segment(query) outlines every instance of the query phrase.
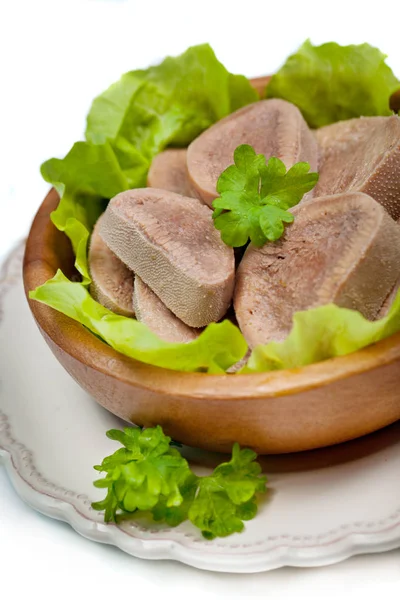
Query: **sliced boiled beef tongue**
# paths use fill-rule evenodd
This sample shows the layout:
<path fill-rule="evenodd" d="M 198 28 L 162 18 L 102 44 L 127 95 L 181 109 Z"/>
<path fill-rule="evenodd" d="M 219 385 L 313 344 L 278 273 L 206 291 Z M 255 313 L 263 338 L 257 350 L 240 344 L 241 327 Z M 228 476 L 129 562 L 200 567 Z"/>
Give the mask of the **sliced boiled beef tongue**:
<path fill-rule="evenodd" d="M 321 149 L 321 162 L 319 172 L 319 180 L 314 192 L 314 197 L 340 193 L 350 191 L 358 191 L 363 192 L 371 196 L 383 206 L 395 220 L 400 219 L 400 118 L 396 116 L 388 117 L 363 117 L 340 122 L 316 130 L 315 134 Z"/>
<path fill-rule="evenodd" d="M 256 102 L 245 107 L 226 117 L 208 129 L 190 144 L 187 154 L 187 167 L 191 186 L 202 200 L 210 206 L 217 196 L 216 185 L 220 175 L 233 161 L 234 150 L 241 144 L 249 144 L 259 153 L 264 154 L 267 160 L 273 156 L 280 158 L 287 168 L 300 161 L 310 162 L 311 171 L 316 171 L 318 166 L 318 145 L 316 139 L 296 106 L 280 99 L 271 99 Z"/>
<path fill-rule="evenodd" d="M 227 373 L 233 374 L 236 373 L 242 369 L 247 363 L 251 354 L 251 350 L 249 349 L 245 356 L 239 361 L 227 369 Z"/>
<path fill-rule="evenodd" d="M 148 173 L 147 182 L 149 187 L 167 190 L 186 196 L 191 196 L 192 194 L 188 179 L 186 161 L 187 149 L 168 149 L 155 156 L 152 162 Z"/>
<path fill-rule="evenodd" d="M 168 342 L 179 343 L 185 343 L 193 340 L 201 334 L 201 329 L 194 329 L 188 326 L 172 313 L 145 283 L 136 275 L 135 280 L 133 299 L 133 303 L 137 320 L 146 324 L 152 332 L 162 339 Z"/>
<path fill-rule="evenodd" d="M 134 281 L 132 272 L 125 265 L 108 247 L 100 236 L 99 232 L 104 216 L 103 214 L 98 220 L 95 226 L 91 237 L 88 255 L 89 267 L 92 282 L 90 286 L 90 292 L 94 299 L 107 308 L 117 314 L 130 317 L 134 315 L 134 311 L 132 302 L 133 286 Z"/>
<path fill-rule="evenodd" d="M 197 199 L 182 196 L 168 191 L 151 188 L 129 190 L 119 194 L 110 201 L 101 225 L 101 235 L 112 251 L 147 284 L 166 306 L 180 319 L 189 326 L 199 328 L 222 318 L 229 307 L 233 291 L 235 270 L 233 250 L 224 244 L 213 224 L 211 211 Z"/>
<path fill-rule="evenodd" d="M 313 200 L 295 207 L 292 211 L 295 216 L 295 222 L 286 228 L 284 236 L 276 242 L 266 244 L 259 249 L 250 245 L 238 269 L 234 299 L 234 305 L 239 325 L 250 347 L 273 340 L 283 340 L 291 330 L 293 313 L 330 303 L 360 311 L 366 318 L 373 320 L 378 317 L 382 305 L 398 279 L 400 268 L 400 227 L 388 214 L 382 206 L 370 197 L 361 193 L 348 193 Z"/>

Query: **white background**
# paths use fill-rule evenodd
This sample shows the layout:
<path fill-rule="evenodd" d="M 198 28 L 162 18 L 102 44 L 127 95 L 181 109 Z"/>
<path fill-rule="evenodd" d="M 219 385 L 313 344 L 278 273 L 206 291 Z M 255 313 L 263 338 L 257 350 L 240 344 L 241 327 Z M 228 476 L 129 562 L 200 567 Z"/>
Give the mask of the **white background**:
<path fill-rule="evenodd" d="M 400 10 L 397 3 L 338 0 L 334 2 L 303 0 L 280 2 L 273 0 L 239 2 L 222 0 L 178 1 L 68 0 L 36 1 L 0 0 L 0 260 L 16 241 L 26 234 L 33 216 L 48 187 L 40 178 L 40 163 L 52 156 L 63 156 L 75 140 L 82 138 L 86 113 L 92 99 L 125 71 L 155 62 L 167 54 L 177 54 L 194 44 L 208 41 L 229 70 L 250 76 L 271 73 L 308 37 L 315 43 L 333 40 L 343 43 L 370 42 L 389 54 L 388 63 L 400 76 L 399 29 Z M 82 539 L 67 525 L 53 521 L 32 511 L 20 501 L 0 467 L 0 598 L 2 586 L 16 598 L 39 592 L 42 597 L 117 598 L 151 594 L 223 597 L 256 595 L 272 598 L 345 598 L 400 597 L 400 551 L 366 557 L 357 557 L 335 566 L 312 570 L 286 569 L 258 575 L 230 575 L 207 573 L 169 562 L 147 562 L 134 559 L 117 550 Z"/>

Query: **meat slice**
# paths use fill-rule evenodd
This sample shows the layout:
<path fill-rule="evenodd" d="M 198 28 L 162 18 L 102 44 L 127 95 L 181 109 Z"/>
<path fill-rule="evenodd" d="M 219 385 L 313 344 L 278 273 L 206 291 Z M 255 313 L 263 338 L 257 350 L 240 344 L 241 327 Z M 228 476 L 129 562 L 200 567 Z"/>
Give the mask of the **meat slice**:
<path fill-rule="evenodd" d="M 292 210 L 295 217 L 294 223 L 286 228 L 284 236 L 276 242 L 267 244 L 258 250 L 250 244 L 238 269 L 234 301 L 237 320 L 248 343 L 251 347 L 273 340 L 283 340 L 290 331 L 295 312 L 330 303 L 360 311 L 366 318 L 373 320 L 378 317 L 382 305 L 395 284 L 400 272 L 400 228 L 379 203 L 363 193 L 348 193 L 318 199 L 298 206 Z"/>
<path fill-rule="evenodd" d="M 227 369 L 227 373 L 232 374 L 234 374 L 241 370 L 247 363 L 249 359 L 251 354 L 251 350 L 248 350 L 248 351 L 244 357 L 239 361 Z"/>
<path fill-rule="evenodd" d="M 359 191 L 368 194 L 385 207 L 391 216 L 396 220 L 400 218 L 400 119 L 396 116 L 388 117 L 364 117 L 336 123 L 316 130 L 315 134 L 321 148 L 321 159 L 319 180 L 314 192 L 314 197 L 340 193 L 350 191 Z"/>
<path fill-rule="evenodd" d="M 296 106 L 280 99 L 261 100 L 249 105 L 223 119 L 208 129 L 192 142 L 187 151 L 187 167 L 191 186 L 202 200 L 211 206 L 213 200 L 217 197 L 216 184 L 220 175 L 233 161 L 234 150 L 241 144 L 249 144 L 259 153 L 265 154 L 267 160 L 272 156 L 280 158 L 287 168 L 300 161 L 310 162 L 311 171 L 316 171 L 318 164 L 318 147 L 316 139 Z"/>
<path fill-rule="evenodd" d="M 191 328 L 178 319 L 140 278 L 136 275 L 135 280 L 133 299 L 133 303 L 137 320 L 146 324 L 152 332 L 165 341 L 178 343 L 183 342 L 189 342 L 197 338 L 201 330 Z"/>
<path fill-rule="evenodd" d="M 233 250 L 224 244 L 213 224 L 211 211 L 197 199 L 182 196 L 168 191 L 151 188 L 124 191 L 109 202 L 101 228 L 101 235 L 107 244 L 119 258 L 143 280 L 175 315 L 189 326 L 198 328 L 221 319 L 228 309 L 233 292 L 235 267 Z"/>
<path fill-rule="evenodd" d="M 88 257 L 90 274 L 92 279 L 90 287 L 90 292 L 94 299 L 107 308 L 117 314 L 130 317 L 135 315 L 132 302 L 133 286 L 133 274 L 117 256 L 110 250 L 101 237 L 99 231 L 104 217 L 104 213 L 98 220 L 93 230 L 90 242 Z"/>
<path fill-rule="evenodd" d="M 147 182 L 149 187 L 167 190 L 186 196 L 191 196 L 192 194 L 187 175 L 186 159 L 187 149 L 168 149 L 155 156 L 152 162 L 148 173 Z"/>

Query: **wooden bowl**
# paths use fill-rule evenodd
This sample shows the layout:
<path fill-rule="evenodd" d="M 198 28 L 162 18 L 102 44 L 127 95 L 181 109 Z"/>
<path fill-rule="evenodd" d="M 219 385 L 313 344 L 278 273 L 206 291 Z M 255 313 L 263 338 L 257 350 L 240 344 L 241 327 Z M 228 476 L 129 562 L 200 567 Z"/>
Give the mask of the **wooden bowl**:
<path fill-rule="evenodd" d="M 28 299 L 32 313 L 45 340 L 58 360 L 75 380 L 104 407 L 125 420 L 145 427 L 160 424 L 168 435 L 188 445 L 215 451 L 229 452 L 235 441 L 260 453 L 283 453 L 306 450 L 336 444 L 374 431 L 400 419 L 400 333 L 355 353 L 301 368 L 249 375 L 210 375 L 199 373 L 183 373 L 150 366 L 119 354 L 78 323 L 44 304 Z M 51 278 L 60 267 L 67 276 L 72 276 L 74 259 L 69 241 L 51 222 L 50 215 L 60 201 L 55 190 L 51 190 L 36 214 L 27 242 L 23 271 L 26 294 Z M 266 85 L 268 78 L 261 78 L 252 82 L 259 90 Z"/>

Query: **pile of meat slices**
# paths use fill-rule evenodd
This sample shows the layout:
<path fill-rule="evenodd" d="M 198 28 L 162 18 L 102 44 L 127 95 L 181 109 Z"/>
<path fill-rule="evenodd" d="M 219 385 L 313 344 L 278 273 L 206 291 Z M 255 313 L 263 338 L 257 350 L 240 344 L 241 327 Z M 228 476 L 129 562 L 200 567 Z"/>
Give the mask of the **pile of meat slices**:
<path fill-rule="evenodd" d="M 400 165 L 400 119 L 396 116 L 359 118 L 341 122 L 313 131 L 309 129 L 298 109 L 287 101 L 271 99 L 249 105 L 215 124 L 192 142 L 188 149 L 169 149 L 155 157 L 148 175 L 148 187 L 124 192 L 114 197 L 95 226 L 90 245 L 89 260 L 93 284 L 90 292 L 101 303 L 116 313 L 136 317 L 161 338 L 171 342 L 187 342 L 194 339 L 208 323 L 221 321 L 227 314 L 238 324 L 250 347 L 285 338 L 290 331 L 294 312 L 330 303 L 357 310 L 372 321 L 384 315 L 400 283 Z M 249 144 L 259 153 L 280 158 L 288 168 L 300 161 L 308 161 L 312 171 L 319 171 L 319 183 L 292 211 L 296 218 L 279 241 L 256 248 L 250 244 L 239 264 L 235 264 L 234 250 L 223 243 L 213 224 L 211 205 L 217 196 L 216 185 L 219 175 L 232 163 L 234 149 L 242 143 Z"/>

